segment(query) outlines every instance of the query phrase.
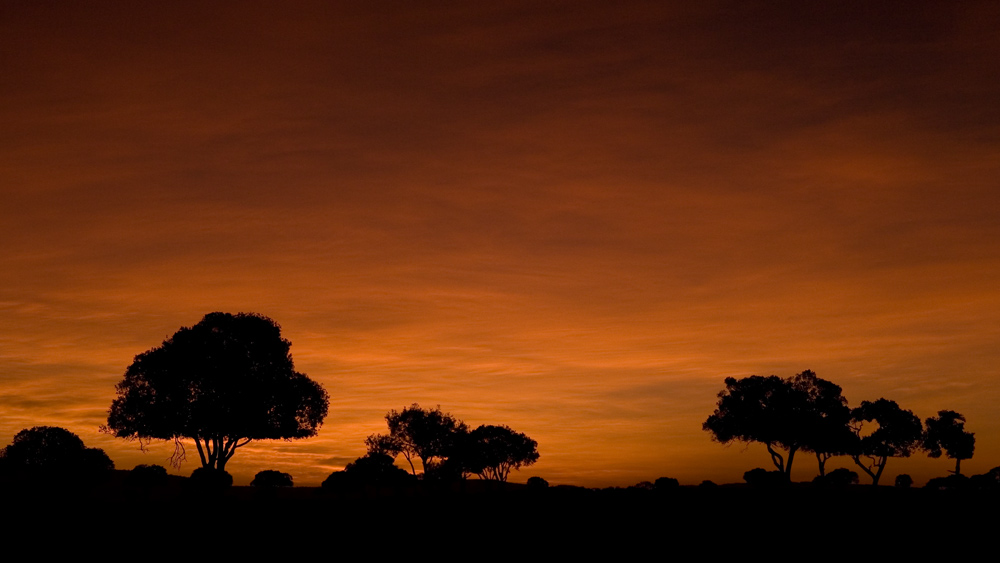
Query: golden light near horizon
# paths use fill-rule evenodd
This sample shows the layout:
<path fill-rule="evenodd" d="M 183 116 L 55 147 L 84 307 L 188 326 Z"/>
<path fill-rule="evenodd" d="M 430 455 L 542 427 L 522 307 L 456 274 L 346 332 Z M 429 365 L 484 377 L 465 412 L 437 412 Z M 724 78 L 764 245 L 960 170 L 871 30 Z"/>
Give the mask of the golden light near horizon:
<path fill-rule="evenodd" d="M 943 408 L 962 412 L 977 437 L 976 455 L 962 466 L 974 474 L 1000 465 L 1000 422 L 996 420 L 1000 262 L 999 86 L 989 72 L 996 64 L 998 7 L 991 3 L 766 7 L 730 2 L 687 8 L 649 3 L 501 3 L 489 6 L 340 7 L 308 2 L 295 5 L 221 3 L 196 7 L 7 5 L 0 9 L 0 339 L 0 442 L 33 425 L 62 425 L 111 455 L 119 468 L 164 461 L 169 445 L 146 452 L 97 432 L 131 358 L 213 311 L 262 313 L 281 323 L 298 369 L 323 384 L 331 395 L 330 414 L 317 438 L 249 445 L 233 458 L 231 469 L 244 484 L 260 469 L 288 470 L 300 484 L 314 484 L 363 453 L 365 435 L 384 430 L 384 413 L 414 403 L 438 406 L 471 424 L 506 424 L 538 440 L 541 459 L 514 479 L 537 474 L 556 482 L 605 487 L 672 475 L 687 483 L 739 481 L 744 470 L 771 464 L 762 447 L 722 448 L 701 429 L 727 376 L 790 375 L 808 369 L 842 386 L 851 404 L 886 396 L 925 419 Z M 918 481 L 944 474 L 949 464 L 922 456 L 889 462 L 887 473 L 908 472 Z M 816 465 L 802 456 L 793 477 L 811 479 Z"/>

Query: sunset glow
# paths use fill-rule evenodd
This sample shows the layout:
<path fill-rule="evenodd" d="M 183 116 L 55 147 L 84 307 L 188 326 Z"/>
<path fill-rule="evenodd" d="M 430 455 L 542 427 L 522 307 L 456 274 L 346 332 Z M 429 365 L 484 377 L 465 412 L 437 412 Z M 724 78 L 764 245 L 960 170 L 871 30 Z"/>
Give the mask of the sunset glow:
<path fill-rule="evenodd" d="M 315 485 L 365 452 L 364 437 L 385 430 L 385 412 L 415 403 L 449 412 L 469 424 L 506 424 L 538 441 L 539 461 L 510 479 L 541 475 L 553 484 L 626 485 L 670 475 L 683 483 L 740 481 L 744 470 L 771 465 L 763 446 L 721 446 L 702 429 L 727 376 L 790 375 L 809 369 L 841 386 L 851 405 L 885 396 L 924 419 L 944 409 L 961 412 L 977 438 L 975 456 L 961 465 L 971 475 L 1000 465 L 1000 290 L 1000 38 L 1000 5 L 993 3 L 756 3 L 723 1 L 682 8 L 659 2 L 360 3 L 353 9 L 326 2 L 216 2 L 195 5 L 4 2 L 0 8 L 0 435 L 0 448 L 22 427 L 61 425 L 110 455 L 119 469 L 166 461 L 173 445 L 153 444 L 148 450 L 98 432 L 123 373 L 135 356 L 213 311 L 258 312 L 280 323 L 298 370 L 324 385 L 330 396 L 329 416 L 314 439 L 249 444 L 227 466 L 243 486 L 262 468 L 290 472 L 298 485 Z M 886 476 L 907 472 L 920 484 L 954 465 L 920 455 L 887 463 Z M 815 458 L 799 453 L 792 478 L 809 481 L 816 473 Z M 187 475 L 198 465 L 194 451 L 175 473 Z M 849 458 L 838 457 L 827 468 L 854 467 Z"/>

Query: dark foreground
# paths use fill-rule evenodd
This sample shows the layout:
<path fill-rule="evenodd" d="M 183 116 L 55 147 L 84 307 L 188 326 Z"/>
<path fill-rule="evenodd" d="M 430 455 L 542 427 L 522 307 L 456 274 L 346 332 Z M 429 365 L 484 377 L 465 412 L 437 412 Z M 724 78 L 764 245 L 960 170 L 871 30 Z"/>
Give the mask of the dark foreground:
<path fill-rule="evenodd" d="M 196 490 L 174 480 L 169 486 L 152 489 L 129 488 L 113 482 L 85 489 L 4 486 L 3 505 L 9 523 L 2 531 L 7 544 L 24 542 L 56 551 L 111 550 L 136 556 L 159 554 L 173 559 L 210 556 L 273 558 L 320 552 L 324 559 L 367 557 L 383 558 L 421 554 L 423 558 L 524 559 L 612 554 L 617 558 L 692 558 L 696 556 L 761 553 L 773 559 L 838 557 L 888 559 L 913 556 L 923 559 L 938 548 L 955 555 L 971 554 L 994 543 L 999 495 L 993 491 L 942 491 L 863 486 L 822 489 L 804 483 L 768 490 L 732 484 L 713 488 L 683 487 L 669 490 L 550 488 L 532 490 L 521 485 L 493 486 L 474 480 L 461 487 L 418 487 L 395 491 L 380 489 L 332 492 L 310 487 L 264 490 L 238 486 L 219 491 Z"/>

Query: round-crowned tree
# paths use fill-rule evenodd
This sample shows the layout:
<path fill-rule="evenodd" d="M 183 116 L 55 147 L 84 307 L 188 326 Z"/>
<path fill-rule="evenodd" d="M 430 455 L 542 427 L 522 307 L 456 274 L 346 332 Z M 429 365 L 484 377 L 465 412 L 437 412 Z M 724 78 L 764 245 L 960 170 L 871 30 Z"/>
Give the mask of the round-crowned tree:
<path fill-rule="evenodd" d="M 117 396 L 112 403 L 104 431 L 125 439 L 138 439 L 141 443 L 153 440 L 174 440 L 175 448 L 171 461 L 177 467 L 185 458 L 183 439 L 193 440 L 203 467 L 222 470 L 238 448 L 254 440 L 306 438 L 316 434 L 328 411 L 328 395 L 321 385 L 295 370 L 289 350 L 291 342 L 281 337 L 279 325 L 268 317 L 256 314 L 217 313 L 208 314 L 194 327 L 183 327 L 161 345 L 136 356 L 117 388 Z"/>
<path fill-rule="evenodd" d="M 484 479 L 506 482 L 512 469 L 517 470 L 524 466 L 533 465 L 539 458 L 536 441 L 524 434 L 517 432 L 506 426 L 481 425 L 469 434 L 473 452 L 469 457 L 470 469 Z"/>
<path fill-rule="evenodd" d="M 61 427 L 39 426 L 22 430 L 15 435 L 11 444 L 1 449 L 0 454 L 5 471 L 27 477 L 43 477 L 66 476 L 76 478 L 89 479 L 110 473 L 114 468 L 114 464 L 104 451 L 98 448 L 87 448 L 77 435 Z"/>
<path fill-rule="evenodd" d="M 293 477 L 288 473 L 282 472 L 275 470 L 264 470 L 257 473 L 249 486 L 260 488 L 268 488 L 289 487 L 293 487 Z"/>

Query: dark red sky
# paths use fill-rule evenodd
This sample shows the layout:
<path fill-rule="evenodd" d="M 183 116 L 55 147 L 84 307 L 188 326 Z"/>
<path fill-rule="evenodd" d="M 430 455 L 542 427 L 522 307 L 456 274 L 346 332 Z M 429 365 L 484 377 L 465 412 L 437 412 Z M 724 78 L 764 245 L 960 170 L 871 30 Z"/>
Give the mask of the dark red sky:
<path fill-rule="evenodd" d="M 123 3 L 0 3 L 0 443 L 32 424 L 62 425 L 109 452 L 120 468 L 164 461 L 168 446 L 141 455 L 135 447 L 96 433 L 131 358 L 212 311 L 255 311 L 281 322 L 299 369 L 325 385 L 333 401 L 321 435 L 308 441 L 247 446 L 232 461 L 238 484 L 266 467 L 290 471 L 300 483 L 314 483 L 362 453 L 364 436 L 384 429 L 384 412 L 417 402 L 447 410 L 471 424 L 504 423 L 539 440 L 540 462 L 515 480 L 537 473 L 554 482 L 625 485 L 660 476 L 737 482 L 745 469 L 769 464 L 762 447 L 720 447 L 700 428 L 727 376 L 783 375 L 810 369 L 842 386 L 852 404 L 885 396 L 925 418 L 944 408 L 962 412 L 978 438 L 976 456 L 962 467 L 975 474 L 1000 464 L 998 419 L 1000 224 L 1000 7 L 995 2 L 919 3 L 700 2 L 690 9 L 657 2 L 364 3 L 353 9 L 308 2 Z M 949 462 L 921 457 L 888 464 L 887 476 L 906 471 L 919 480 L 945 473 Z M 810 479 L 816 462 L 801 456 L 794 477 Z"/>

